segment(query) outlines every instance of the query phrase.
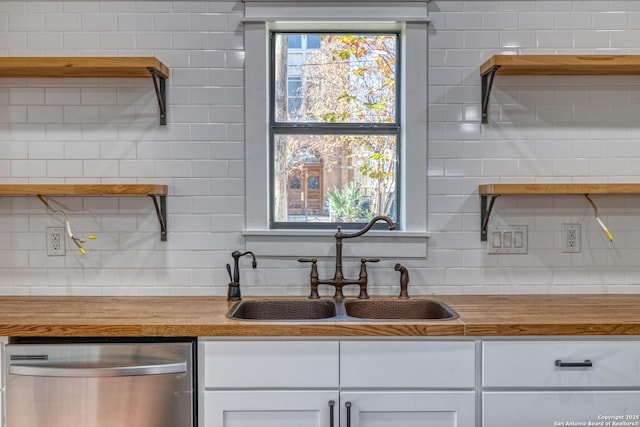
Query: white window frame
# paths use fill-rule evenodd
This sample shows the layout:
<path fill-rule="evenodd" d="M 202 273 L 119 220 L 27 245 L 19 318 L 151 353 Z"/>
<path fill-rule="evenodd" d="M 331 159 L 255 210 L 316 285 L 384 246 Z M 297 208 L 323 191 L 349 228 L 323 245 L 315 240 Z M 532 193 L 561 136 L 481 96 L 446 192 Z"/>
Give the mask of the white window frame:
<path fill-rule="evenodd" d="M 302 230 L 270 229 L 269 220 L 270 202 L 268 125 L 269 91 L 269 33 L 273 30 L 326 31 L 331 30 L 400 31 L 402 54 L 401 124 L 402 122 L 399 187 L 402 206 L 399 222 L 403 229 L 392 231 L 375 230 L 345 245 L 343 256 L 365 257 L 426 258 L 427 222 L 427 31 L 428 20 L 425 0 L 403 1 L 347 1 L 339 2 L 311 1 L 284 1 L 276 2 L 253 0 L 245 2 L 245 118 L 246 228 L 244 234 L 247 248 L 264 256 L 333 256 L 333 232 L 329 230 Z"/>

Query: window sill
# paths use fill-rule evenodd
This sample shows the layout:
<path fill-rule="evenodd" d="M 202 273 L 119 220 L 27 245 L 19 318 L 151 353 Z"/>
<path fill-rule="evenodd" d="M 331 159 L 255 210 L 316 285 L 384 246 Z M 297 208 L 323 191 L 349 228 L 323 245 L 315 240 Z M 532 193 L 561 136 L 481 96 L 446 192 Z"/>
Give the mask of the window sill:
<path fill-rule="evenodd" d="M 304 257 L 330 257 L 335 256 L 335 231 L 324 230 L 247 230 L 243 232 L 246 242 L 246 248 L 261 256 Z M 374 230 L 359 238 L 343 240 L 343 257 L 348 258 L 375 257 L 396 259 L 401 258 L 426 258 L 428 233 L 424 232 L 389 231 L 380 231 Z"/>

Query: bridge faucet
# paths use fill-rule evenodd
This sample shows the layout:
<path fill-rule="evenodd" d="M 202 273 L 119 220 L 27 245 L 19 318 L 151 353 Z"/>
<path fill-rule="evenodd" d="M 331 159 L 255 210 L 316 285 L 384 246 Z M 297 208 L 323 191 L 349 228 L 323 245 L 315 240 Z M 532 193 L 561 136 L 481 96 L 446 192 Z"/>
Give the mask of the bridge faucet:
<path fill-rule="evenodd" d="M 332 279 L 319 279 L 317 268 L 317 258 L 301 258 L 297 260 L 300 262 L 308 262 L 312 264 L 310 277 L 311 293 L 309 299 L 316 299 L 320 298 L 318 291 L 318 285 L 330 285 L 335 287 L 334 298 L 343 298 L 342 286 L 356 284 L 360 286 L 360 293 L 358 298 L 363 299 L 368 298 L 367 290 L 368 276 L 366 269 L 366 262 L 379 262 L 379 258 L 361 258 L 360 274 L 358 279 L 345 279 L 342 267 L 342 240 L 345 239 L 355 238 L 363 235 L 371 229 L 376 222 L 383 221 L 387 223 L 390 230 L 394 230 L 396 227 L 391 218 L 381 215 L 373 218 L 365 227 L 358 231 L 353 233 L 346 233 L 342 232 L 342 228 L 338 226 L 336 234 L 334 235 L 336 243 L 335 273 Z"/>

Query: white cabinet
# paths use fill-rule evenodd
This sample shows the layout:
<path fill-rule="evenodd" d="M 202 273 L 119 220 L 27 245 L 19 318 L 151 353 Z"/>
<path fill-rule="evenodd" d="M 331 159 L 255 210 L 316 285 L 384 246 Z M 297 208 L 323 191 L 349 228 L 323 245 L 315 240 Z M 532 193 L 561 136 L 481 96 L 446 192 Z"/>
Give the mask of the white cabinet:
<path fill-rule="evenodd" d="M 452 391 L 441 390 L 437 391 L 391 391 L 341 392 L 340 398 L 341 404 L 341 426 L 366 427 L 464 427 L 475 425 L 475 393 L 471 391 Z"/>
<path fill-rule="evenodd" d="M 203 377 L 203 427 L 389 427 L 466 427 L 475 425 L 475 342 L 369 340 L 365 341 L 291 341 L 285 340 L 261 341 L 213 340 L 201 343 Z"/>
<path fill-rule="evenodd" d="M 343 341 L 340 346 L 340 402 L 341 426 L 366 427 L 410 427 L 417 426 L 438 427 L 475 426 L 475 352 L 474 343 L 469 341 L 375 341 Z"/>
<path fill-rule="evenodd" d="M 321 391 L 299 390 L 292 391 L 274 390 L 263 391 L 255 390 L 213 391 L 209 390 L 204 393 L 204 426 L 209 427 L 326 427 L 337 424 L 337 413 L 338 391 Z M 333 424 L 330 420 L 333 415 Z"/>
<path fill-rule="evenodd" d="M 606 421 L 624 421 L 632 423 L 619 425 L 640 425 L 640 342 L 617 340 L 532 340 L 528 341 L 487 341 L 483 342 L 482 399 L 483 427 L 521 426 L 526 427 L 577 425 L 607 425 Z M 618 416 L 615 420 L 605 418 L 610 416 Z"/>

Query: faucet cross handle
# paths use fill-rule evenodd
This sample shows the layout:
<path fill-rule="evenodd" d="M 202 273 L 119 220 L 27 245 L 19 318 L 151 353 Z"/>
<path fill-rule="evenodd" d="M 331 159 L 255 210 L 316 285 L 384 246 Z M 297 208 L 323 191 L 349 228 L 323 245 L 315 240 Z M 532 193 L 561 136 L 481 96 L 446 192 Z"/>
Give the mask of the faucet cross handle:
<path fill-rule="evenodd" d="M 297 262 L 304 263 L 310 263 L 312 264 L 311 268 L 310 279 L 311 292 L 308 298 L 311 299 L 319 299 L 320 297 L 318 291 L 318 285 L 319 277 L 317 267 L 317 258 L 299 258 Z"/>
<path fill-rule="evenodd" d="M 368 274 L 366 268 L 366 263 L 370 262 L 373 263 L 381 261 L 379 258 L 361 258 L 361 265 L 359 279 L 360 292 L 358 298 L 361 299 L 368 299 L 369 297 L 367 291 L 368 278 Z"/>

